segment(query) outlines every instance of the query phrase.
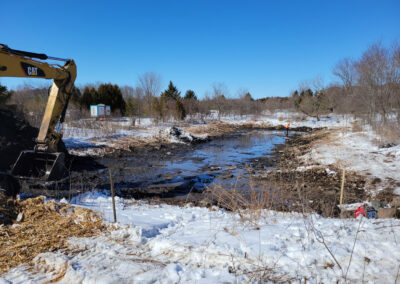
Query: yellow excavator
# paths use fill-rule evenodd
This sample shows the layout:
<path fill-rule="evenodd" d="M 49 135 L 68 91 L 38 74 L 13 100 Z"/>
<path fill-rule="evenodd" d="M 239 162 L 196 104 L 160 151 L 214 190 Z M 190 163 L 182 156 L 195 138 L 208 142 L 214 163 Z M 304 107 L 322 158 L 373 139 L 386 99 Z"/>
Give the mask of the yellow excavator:
<path fill-rule="evenodd" d="M 21 152 L 11 171 L 11 176 L 4 173 L 0 174 L 0 187 L 1 185 L 1 180 L 10 180 L 13 176 L 17 178 L 34 179 L 38 179 L 46 181 L 55 181 L 61 179 L 66 176 L 66 168 L 65 161 L 67 153 L 62 140 L 62 134 L 59 132 L 61 124 L 64 120 L 67 108 L 71 94 L 74 88 L 74 83 L 77 73 L 75 62 L 71 59 L 65 59 L 47 56 L 46 54 L 36 53 L 12 49 L 4 44 L 0 44 L 0 77 L 16 77 L 33 78 L 54 79 L 53 83 L 49 90 L 49 94 L 47 103 L 44 114 L 36 141 L 36 145 L 33 150 L 26 150 Z M 45 60 L 62 61 L 64 65 L 52 64 Z"/>

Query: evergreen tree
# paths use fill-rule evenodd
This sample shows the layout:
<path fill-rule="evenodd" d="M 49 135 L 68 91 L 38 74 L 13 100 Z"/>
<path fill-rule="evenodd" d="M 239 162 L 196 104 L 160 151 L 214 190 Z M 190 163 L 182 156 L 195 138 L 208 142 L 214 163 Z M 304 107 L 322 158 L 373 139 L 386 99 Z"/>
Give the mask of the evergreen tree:
<path fill-rule="evenodd" d="M 79 99 L 81 107 L 88 108 L 92 105 L 101 104 L 109 105 L 112 112 L 119 110 L 123 116 L 126 110 L 126 103 L 123 98 L 122 93 L 118 85 L 114 85 L 108 83 L 108 84 L 100 84 L 97 90 L 93 87 L 85 87 L 83 91 L 83 95 Z"/>
<path fill-rule="evenodd" d="M 115 112 L 118 108 L 123 116 L 125 113 L 126 108 L 126 104 L 123 98 L 122 93 L 118 85 L 113 85 L 109 83 L 107 84 L 102 84 L 99 86 L 97 91 L 98 95 L 97 99 L 97 103 L 100 103 L 111 106 L 111 112 Z"/>
<path fill-rule="evenodd" d="M 168 101 L 175 101 L 175 105 L 174 116 L 179 119 L 183 120 L 186 116 L 186 111 L 182 102 L 181 103 L 181 98 L 180 93 L 175 85 L 174 85 L 171 80 L 170 82 L 167 89 L 160 95 L 160 100 L 163 100 L 163 104 L 162 104 L 164 107 L 164 100 L 166 104 L 167 105 L 168 105 Z M 172 109 L 167 107 L 167 111 Z M 164 116 L 163 114 L 163 118 L 164 120 Z M 160 109 L 160 107 L 157 108 Z"/>
<path fill-rule="evenodd" d="M 71 97 L 70 98 L 70 102 L 77 103 L 75 104 L 80 104 L 81 94 L 80 90 L 76 87 L 74 87 L 72 91 Z"/>
<path fill-rule="evenodd" d="M 251 101 L 255 101 L 254 100 L 249 92 L 247 92 L 244 96 L 245 100 Z"/>
<path fill-rule="evenodd" d="M 171 99 L 176 100 L 180 98 L 180 93 L 174 84 L 173 84 L 171 80 L 170 82 L 167 89 L 162 93 L 161 92 L 161 97 L 168 100 Z"/>
<path fill-rule="evenodd" d="M 98 96 L 96 89 L 94 87 L 90 87 L 86 86 L 83 91 L 83 95 L 81 96 L 80 101 L 81 108 L 84 108 L 89 109 L 91 104 L 92 105 L 97 104 L 97 100 Z"/>
<path fill-rule="evenodd" d="M 196 95 L 194 91 L 192 90 L 187 90 L 185 94 L 184 99 L 189 100 L 198 100 Z"/>
<path fill-rule="evenodd" d="M 177 111 L 178 117 L 180 120 L 184 120 L 186 116 L 186 111 L 182 102 L 181 99 L 178 99 L 176 102 Z"/>

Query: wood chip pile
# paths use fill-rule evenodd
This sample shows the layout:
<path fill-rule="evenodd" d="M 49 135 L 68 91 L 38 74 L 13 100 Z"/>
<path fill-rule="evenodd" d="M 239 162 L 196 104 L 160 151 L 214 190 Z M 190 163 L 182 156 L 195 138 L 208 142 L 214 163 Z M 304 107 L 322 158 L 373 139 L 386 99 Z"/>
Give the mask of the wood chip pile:
<path fill-rule="evenodd" d="M 66 248 L 67 246 L 66 242 L 68 238 L 75 237 L 88 237 L 96 235 L 105 229 L 101 217 L 95 212 L 91 210 L 62 203 L 57 203 L 53 201 L 45 201 L 45 197 L 42 196 L 21 201 L 12 201 L 0 196 L 0 274 L 5 272 L 19 264 L 31 262 L 35 256 L 43 252 L 54 251 Z M 13 224 L 8 223 L 12 218 Z"/>

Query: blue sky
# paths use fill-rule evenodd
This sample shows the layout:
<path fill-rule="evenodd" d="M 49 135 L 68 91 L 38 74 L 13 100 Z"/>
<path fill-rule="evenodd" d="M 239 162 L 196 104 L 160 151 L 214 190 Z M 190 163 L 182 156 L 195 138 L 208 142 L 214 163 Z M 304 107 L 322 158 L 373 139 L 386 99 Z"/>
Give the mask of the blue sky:
<path fill-rule="evenodd" d="M 230 95 L 234 96 L 239 88 L 247 88 L 255 98 L 270 96 L 287 96 L 301 81 L 320 76 L 327 83 L 333 80 L 331 70 L 337 61 L 345 57 L 359 57 L 369 44 L 379 40 L 387 46 L 394 40 L 400 41 L 400 1 L 349 1 L 243 1 L 230 0 L 210 1 L 82 1 L 1 1 L 0 42 L 8 45 L 12 48 L 45 53 L 52 56 L 74 58 L 78 67 L 77 85 L 98 82 L 109 82 L 121 85 L 136 85 L 138 75 L 151 71 L 159 73 L 163 79 L 163 89 L 171 79 L 183 93 L 188 89 L 192 89 L 201 97 L 211 89 L 212 84 L 222 82 L 228 87 Z M 1 78 L 0 82 L 11 88 L 23 83 L 43 84 L 42 80 L 14 78 Z"/>

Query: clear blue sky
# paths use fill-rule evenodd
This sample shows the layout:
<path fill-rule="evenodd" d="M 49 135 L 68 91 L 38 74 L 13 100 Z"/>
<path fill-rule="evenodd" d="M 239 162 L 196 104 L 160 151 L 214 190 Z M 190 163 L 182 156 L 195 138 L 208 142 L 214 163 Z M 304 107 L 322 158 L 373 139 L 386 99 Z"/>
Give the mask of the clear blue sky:
<path fill-rule="evenodd" d="M 7 44 L 12 48 L 45 53 L 52 56 L 74 58 L 78 67 L 77 86 L 100 81 L 126 85 L 135 85 L 139 74 L 150 71 L 158 72 L 163 78 L 163 89 L 171 79 L 183 93 L 188 89 L 192 89 L 201 97 L 216 82 L 224 82 L 232 96 L 240 88 L 246 88 L 257 98 L 268 96 L 284 96 L 297 87 L 300 81 L 320 76 L 327 82 L 332 80 L 331 70 L 338 60 L 345 57 L 358 57 L 372 43 L 379 40 L 387 46 L 394 40 L 400 40 L 400 1 L 347 0 L 343 1 L 243 1 L 230 0 L 174 1 L 25 1 L 0 1 L 0 42 Z M 11 88 L 26 82 L 33 84 L 35 80 L 1 78 L 1 83 Z"/>

